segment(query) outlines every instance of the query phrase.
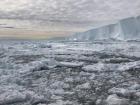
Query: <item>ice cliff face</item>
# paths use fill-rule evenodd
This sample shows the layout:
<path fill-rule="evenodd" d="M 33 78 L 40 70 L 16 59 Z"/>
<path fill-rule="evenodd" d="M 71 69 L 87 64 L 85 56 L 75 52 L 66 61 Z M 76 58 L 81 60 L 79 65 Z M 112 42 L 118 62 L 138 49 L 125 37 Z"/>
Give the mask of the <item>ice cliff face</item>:
<path fill-rule="evenodd" d="M 118 21 L 118 22 L 111 24 L 96 28 L 89 30 L 85 32 L 79 33 L 77 33 L 70 37 L 69 40 L 85 41 L 100 40 L 105 39 L 109 39 L 114 38 L 112 39 L 126 40 L 139 39 L 140 37 L 140 16 L 136 16 L 138 17 L 131 17 L 124 19 Z"/>

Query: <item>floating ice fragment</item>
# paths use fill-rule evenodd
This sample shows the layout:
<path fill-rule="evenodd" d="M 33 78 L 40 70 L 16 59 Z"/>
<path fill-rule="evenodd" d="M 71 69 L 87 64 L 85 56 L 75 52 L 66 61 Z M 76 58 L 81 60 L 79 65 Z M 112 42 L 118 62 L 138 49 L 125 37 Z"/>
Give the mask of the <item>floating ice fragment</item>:
<path fill-rule="evenodd" d="M 17 103 L 24 102 L 28 100 L 26 96 L 26 94 L 21 93 L 17 91 L 8 91 L 0 95 L 0 105 L 7 105 Z"/>
<path fill-rule="evenodd" d="M 83 66 L 84 63 L 82 62 L 61 62 L 57 65 L 59 66 L 70 67 L 79 67 Z"/>
<path fill-rule="evenodd" d="M 130 105 L 129 102 L 129 100 L 124 98 L 120 98 L 115 94 L 111 95 L 110 94 L 106 100 L 107 105 Z"/>
<path fill-rule="evenodd" d="M 97 63 L 99 64 L 87 65 L 82 68 L 82 69 L 86 71 L 93 72 L 102 71 L 104 68 L 104 64 L 102 63 Z"/>

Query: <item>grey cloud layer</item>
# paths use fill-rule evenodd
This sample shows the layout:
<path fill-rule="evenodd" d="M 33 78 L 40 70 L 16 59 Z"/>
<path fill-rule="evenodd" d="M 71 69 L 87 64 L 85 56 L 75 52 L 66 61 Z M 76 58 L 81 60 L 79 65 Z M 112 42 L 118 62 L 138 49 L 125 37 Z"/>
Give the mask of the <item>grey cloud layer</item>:
<path fill-rule="evenodd" d="M 140 13 L 140 0 L 24 0 L 27 1 L 23 3 L 22 8 L 16 8 L 10 11 L 7 11 L 3 9 L 0 9 L 0 13 L 1 13 L 0 17 L 3 18 L 7 17 L 10 18 L 15 18 L 34 19 L 44 19 L 48 20 L 65 21 L 93 21 L 115 19 L 123 18 L 128 16 L 139 15 Z M 21 4 L 16 2 L 11 5 L 14 5 Z M 21 2 L 21 0 L 12 0 L 14 1 Z M 4 0 L 0 2 L 4 2 L 9 0 Z"/>

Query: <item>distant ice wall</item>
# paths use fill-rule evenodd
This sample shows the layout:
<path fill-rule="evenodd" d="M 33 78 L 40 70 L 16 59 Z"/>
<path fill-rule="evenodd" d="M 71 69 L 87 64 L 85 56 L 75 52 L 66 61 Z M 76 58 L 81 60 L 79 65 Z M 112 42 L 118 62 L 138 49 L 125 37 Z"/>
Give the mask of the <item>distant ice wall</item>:
<path fill-rule="evenodd" d="M 125 19 L 118 21 L 120 22 L 120 26 L 122 30 L 122 33 L 119 34 L 122 34 L 124 37 L 124 39 L 130 39 L 137 36 L 138 34 L 138 30 L 139 32 L 136 20 L 136 18 L 132 17 L 130 18 Z"/>
<path fill-rule="evenodd" d="M 70 36 L 70 40 L 86 41 L 102 39 L 106 39 L 113 38 L 121 40 L 134 39 L 139 39 L 140 33 L 140 16 L 136 17 L 131 17 L 124 19 L 120 20 L 117 22 L 113 24 L 106 25 L 101 27 L 92 29 L 85 32 L 78 33 L 74 34 L 71 38 Z"/>

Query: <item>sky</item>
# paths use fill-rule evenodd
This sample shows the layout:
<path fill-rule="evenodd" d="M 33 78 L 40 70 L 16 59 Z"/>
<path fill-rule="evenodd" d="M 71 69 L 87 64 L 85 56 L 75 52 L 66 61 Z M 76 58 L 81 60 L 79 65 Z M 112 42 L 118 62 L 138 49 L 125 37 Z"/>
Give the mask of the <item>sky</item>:
<path fill-rule="evenodd" d="M 98 24 L 106 23 L 106 22 L 120 19 L 132 16 L 135 16 L 140 15 L 140 0 L 0 0 L 0 19 L 7 19 L 28 20 L 24 23 L 19 23 L 20 25 L 25 26 L 21 28 L 25 28 L 28 24 L 28 28 L 32 27 L 32 26 L 42 26 L 46 28 L 41 28 L 39 29 L 44 29 L 46 31 L 64 31 L 64 34 L 67 30 L 69 32 L 84 31 Z M 30 23 L 33 23 L 31 27 Z"/>

